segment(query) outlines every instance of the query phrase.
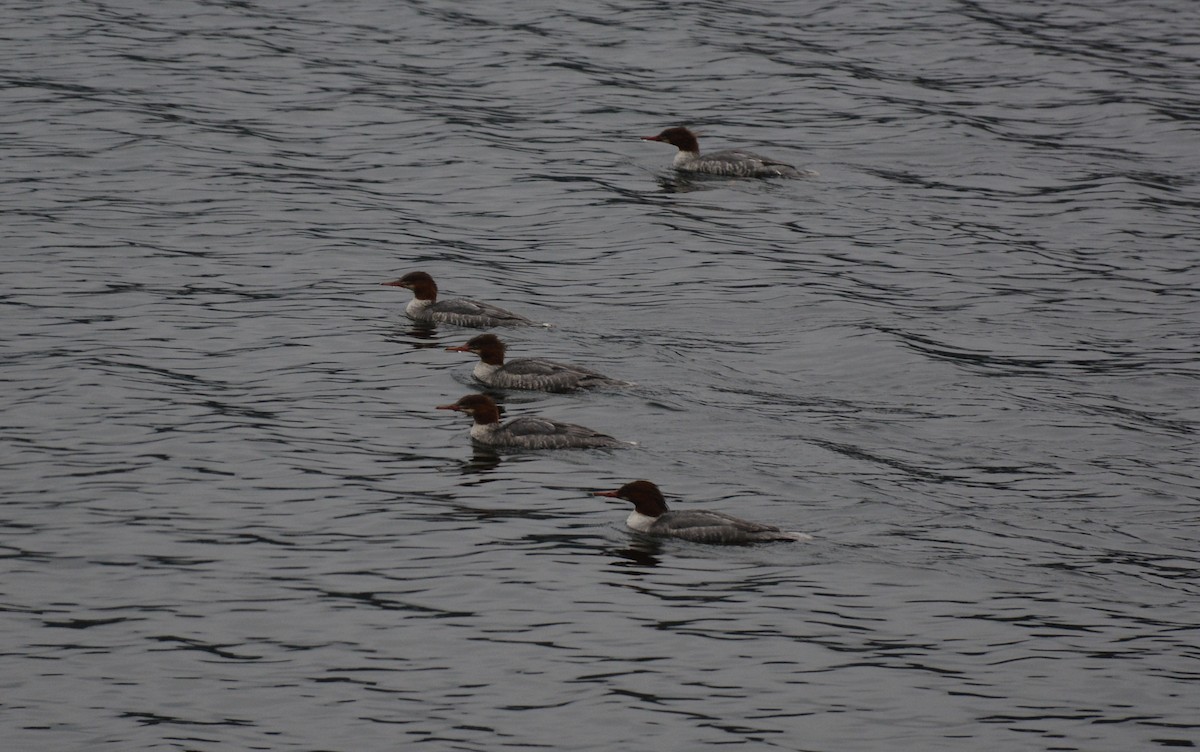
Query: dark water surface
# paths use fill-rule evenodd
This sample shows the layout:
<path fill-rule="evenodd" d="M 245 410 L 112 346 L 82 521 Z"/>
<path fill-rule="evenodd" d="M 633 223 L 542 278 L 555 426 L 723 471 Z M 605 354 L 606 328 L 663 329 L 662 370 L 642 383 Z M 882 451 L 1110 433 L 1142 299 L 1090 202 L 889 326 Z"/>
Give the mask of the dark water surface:
<path fill-rule="evenodd" d="M 1200 746 L 1200 364 L 1200 5 L 1190 0 L 1035 2 L 288 2 L 7 2 L 0 6 L 0 101 L 3 318 L 0 730 L 9 750 L 692 750 L 1144 750 Z M 414 268 L 432 272 L 447 293 L 484 298 L 556 325 L 506 333 L 514 353 L 578 362 L 639 383 L 637 389 L 579 396 L 508 395 L 509 414 L 544 413 L 640 442 L 634 450 L 494 455 L 471 448 L 464 418 L 432 409 L 471 391 L 470 359 L 443 350 L 475 332 L 417 329 L 401 315 L 409 294 L 377 284 Z M 625 505 L 588 495 L 638 477 L 659 482 L 677 508 L 713 507 L 814 534 L 814 543 L 733 548 L 641 540 L 624 530 Z M 682 122 L 702 130 L 702 147 L 746 146 L 822 173 L 802 181 L 681 180 L 669 171 L 670 148 L 637 139 Z"/>

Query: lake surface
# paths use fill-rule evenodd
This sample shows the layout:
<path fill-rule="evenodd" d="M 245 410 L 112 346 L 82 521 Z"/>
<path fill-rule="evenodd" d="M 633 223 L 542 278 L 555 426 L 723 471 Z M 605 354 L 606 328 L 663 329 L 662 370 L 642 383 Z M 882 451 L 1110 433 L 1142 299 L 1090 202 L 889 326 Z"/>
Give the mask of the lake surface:
<path fill-rule="evenodd" d="M 0 729 L 11 750 L 951 750 L 1146 750 L 1200 746 L 1200 6 L 1192 0 L 1065 2 L 499 2 L 6 2 L 0 12 L 0 90 L 3 356 L 0 581 Z M 639 386 L 581 395 L 502 394 L 507 415 L 545 414 L 638 442 L 631 450 L 505 453 L 472 448 L 463 416 L 433 409 L 472 391 L 471 357 L 444 351 L 476 331 L 416 326 L 402 314 L 410 294 L 378 284 L 421 268 L 449 295 L 486 299 L 555 326 L 502 332 L 511 353 L 581 363 Z M 727 548 L 639 538 L 624 527 L 628 504 L 589 495 L 641 477 L 659 483 L 676 509 L 713 508 L 813 534 L 812 543 Z M 743 146 L 821 173 L 806 181 L 685 179 L 670 171 L 671 147 L 638 139 L 679 123 L 699 130 L 702 150 Z"/>

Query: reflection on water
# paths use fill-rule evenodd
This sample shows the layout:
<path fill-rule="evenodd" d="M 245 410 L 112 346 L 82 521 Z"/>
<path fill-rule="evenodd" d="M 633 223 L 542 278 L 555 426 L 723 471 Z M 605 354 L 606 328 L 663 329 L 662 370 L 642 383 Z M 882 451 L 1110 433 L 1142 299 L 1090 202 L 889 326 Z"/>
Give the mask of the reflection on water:
<path fill-rule="evenodd" d="M 410 344 L 414 347 L 434 348 L 442 346 L 440 342 L 430 342 L 425 340 L 432 340 L 438 337 L 437 327 L 431 323 L 417 322 L 410 325 L 408 329 L 403 336 L 417 341 Z"/>
<path fill-rule="evenodd" d="M 613 566 L 624 567 L 655 567 L 659 565 L 662 552 L 662 541 L 653 537 L 630 532 L 631 541 L 628 546 L 620 548 L 614 548 L 609 552 L 619 559 L 613 562 Z"/>
<path fill-rule="evenodd" d="M 501 463 L 501 456 L 495 451 L 472 442 L 472 453 L 470 458 L 461 462 L 461 474 L 477 474 L 486 473 L 496 469 Z"/>

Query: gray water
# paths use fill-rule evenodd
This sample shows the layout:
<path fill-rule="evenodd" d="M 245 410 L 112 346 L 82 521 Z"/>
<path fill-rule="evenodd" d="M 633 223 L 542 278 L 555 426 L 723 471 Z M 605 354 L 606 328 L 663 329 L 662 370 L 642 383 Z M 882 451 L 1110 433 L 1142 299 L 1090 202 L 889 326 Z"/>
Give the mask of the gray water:
<path fill-rule="evenodd" d="M 1146 750 L 1200 745 L 1200 483 L 1197 478 L 1200 365 L 1200 6 L 1191 0 L 1063 2 L 383 2 L 6 2 L 0 7 L 3 323 L 0 722 L 5 750 Z M 409 293 L 378 284 L 418 268 L 432 273 L 446 294 L 492 301 L 555 326 L 505 332 L 512 353 L 581 363 L 639 386 L 582 395 L 506 394 L 505 411 L 575 421 L 639 444 L 630 450 L 493 454 L 470 446 L 464 417 L 432 408 L 473 391 L 470 357 L 443 351 L 476 333 L 456 326 L 421 330 L 402 316 Z M 589 495 L 639 477 L 658 482 L 675 508 L 714 508 L 813 534 L 814 542 L 733 548 L 641 539 L 623 527 L 628 505 Z M 748 147 L 821 173 L 809 181 L 685 180 L 670 172 L 671 148 L 638 139 L 678 123 L 700 129 L 702 148 Z"/>

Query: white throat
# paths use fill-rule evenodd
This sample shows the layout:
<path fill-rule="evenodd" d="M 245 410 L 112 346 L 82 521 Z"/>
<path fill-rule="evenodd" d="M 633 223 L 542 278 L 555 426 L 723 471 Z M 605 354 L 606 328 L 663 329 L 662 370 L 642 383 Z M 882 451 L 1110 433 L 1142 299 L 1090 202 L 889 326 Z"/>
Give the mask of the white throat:
<path fill-rule="evenodd" d="M 673 166 L 677 168 L 689 164 L 697 159 L 697 155 L 691 152 L 680 150 L 676 152 L 676 153 L 673 159 Z"/>
<path fill-rule="evenodd" d="M 653 525 L 657 518 L 646 515 L 634 510 L 627 519 L 627 526 L 636 531 L 645 532 Z"/>
<path fill-rule="evenodd" d="M 413 298 L 407 305 L 405 310 L 408 316 L 413 317 L 417 317 L 435 301 L 428 300 L 424 300 Z"/>
<path fill-rule="evenodd" d="M 473 374 L 478 380 L 486 382 L 492 375 L 502 368 L 501 366 L 490 364 L 480 361 L 474 366 Z"/>
<path fill-rule="evenodd" d="M 469 433 L 471 437 L 478 440 L 485 440 L 500 427 L 500 423 L 495 423 L 483 424 L 473 423 Z"/>

